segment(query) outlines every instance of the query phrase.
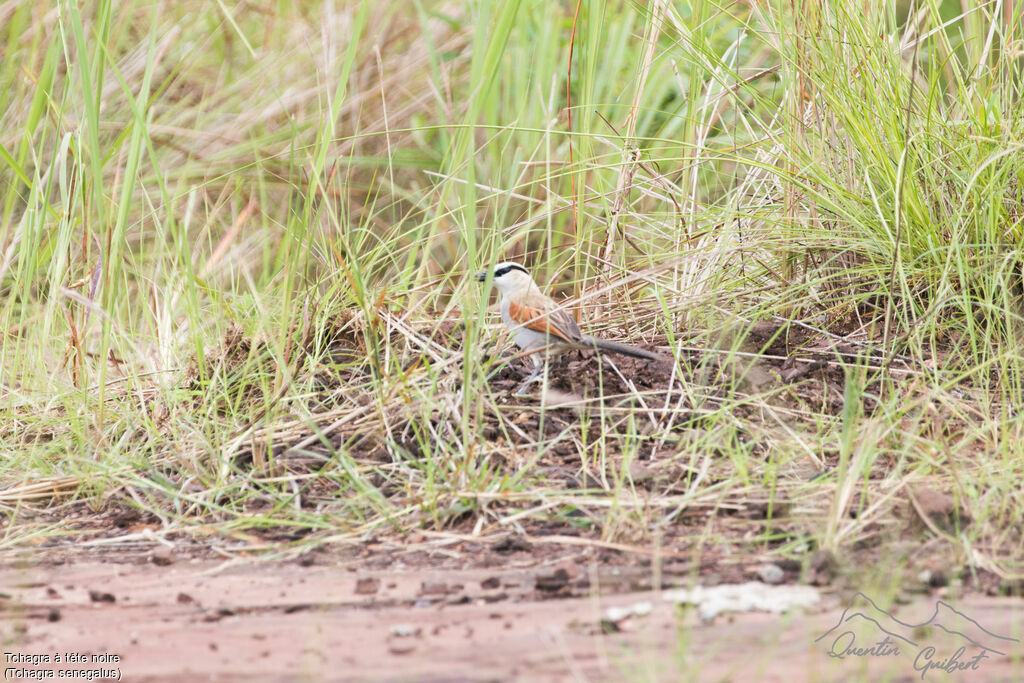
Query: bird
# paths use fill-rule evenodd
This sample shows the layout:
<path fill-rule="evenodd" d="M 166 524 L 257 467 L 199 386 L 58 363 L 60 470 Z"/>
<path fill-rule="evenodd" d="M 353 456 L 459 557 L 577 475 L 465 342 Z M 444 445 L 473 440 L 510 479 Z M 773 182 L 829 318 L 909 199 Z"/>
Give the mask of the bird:
<path fill-rule="evenodd" d="M 484 283 L 489 277 L 501 294 L 500 311 L 503 322 L 510 331 L 517 346 L 531 355 L 535 368 L 516 393 L 522 396 L 530 384 L 539 378 L 548 355 L 556 355 L 575 348 L 600 350 L 651 361 L 668 361 L 666 357 L 642 348 L 582 334 L 574 318 L 564 309 L 543 293 L 523 266 L 514 262 L 501 262 L 489 269 L 475 274 L 474 279 Z"/>

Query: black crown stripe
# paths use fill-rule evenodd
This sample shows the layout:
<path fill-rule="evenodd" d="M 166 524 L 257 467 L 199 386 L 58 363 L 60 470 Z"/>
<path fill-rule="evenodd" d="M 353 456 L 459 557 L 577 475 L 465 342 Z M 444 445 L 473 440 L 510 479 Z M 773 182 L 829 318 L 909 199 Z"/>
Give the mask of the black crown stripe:
<path fill-rule="evenodd" d="M 494 276 L 496 278 L 508 273 L 513 270 L 518 270 L 524 273 L 528 274 L 528 272 L 523 266 L 516 264 L 508 264 L 496 270 Z"/>

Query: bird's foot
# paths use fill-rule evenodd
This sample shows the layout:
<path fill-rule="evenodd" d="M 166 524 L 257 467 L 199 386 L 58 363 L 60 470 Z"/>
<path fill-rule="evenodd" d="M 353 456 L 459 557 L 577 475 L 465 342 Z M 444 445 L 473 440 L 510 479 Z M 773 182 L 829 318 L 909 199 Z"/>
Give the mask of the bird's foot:
<path fill-rule="evenodd" d="M 543 370 L 543 365 L 539 365 L 535 369 L 514 394 L 518 396 L 526 395 L 528 387 L 535 382 L 542 381 L 541 373 Z"/>

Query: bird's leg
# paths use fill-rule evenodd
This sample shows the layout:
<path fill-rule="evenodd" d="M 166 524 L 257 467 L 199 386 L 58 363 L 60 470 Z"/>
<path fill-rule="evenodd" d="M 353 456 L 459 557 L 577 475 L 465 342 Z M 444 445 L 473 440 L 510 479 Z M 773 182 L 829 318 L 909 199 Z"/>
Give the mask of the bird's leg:
<path fill-rule="evenodd" d="M 534 371 L 531 374 L 523 383 L 515 395 L 525 395 L 527 387 L 532 383 L 538 379 L 545 366 L 545 362 L 543 358 L 534 355 L 533 358 L 535 365 Z"/>

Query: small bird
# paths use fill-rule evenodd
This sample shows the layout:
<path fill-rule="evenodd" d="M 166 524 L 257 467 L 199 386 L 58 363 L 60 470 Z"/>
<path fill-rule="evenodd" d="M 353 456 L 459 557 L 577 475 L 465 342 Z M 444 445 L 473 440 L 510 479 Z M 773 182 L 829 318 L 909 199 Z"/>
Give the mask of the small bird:
<path fill-rule="evenodd" d="M 541 375 L 547 355 L 556 355 L 574 348 L 603 350 L 637 358 L 659 361 L 667 361 L 665 357 L 638 347 L 602 339 L 582 334 L 576 322 L 570 314 L 541 292 L 525 268 L 517 263 L 505 262 L 493 266 L 493 283 L 502 295 L 500 306 L 502 320 L 512 333 L 515 343 L 525 351 L 534 351 L 531 356 L 535 365 L 534 371 L 516 393 L 522 396 L 528 386 Z M 476 281 L 486 281 L 489 271 L 485 271 L 475 274 Z"/>

